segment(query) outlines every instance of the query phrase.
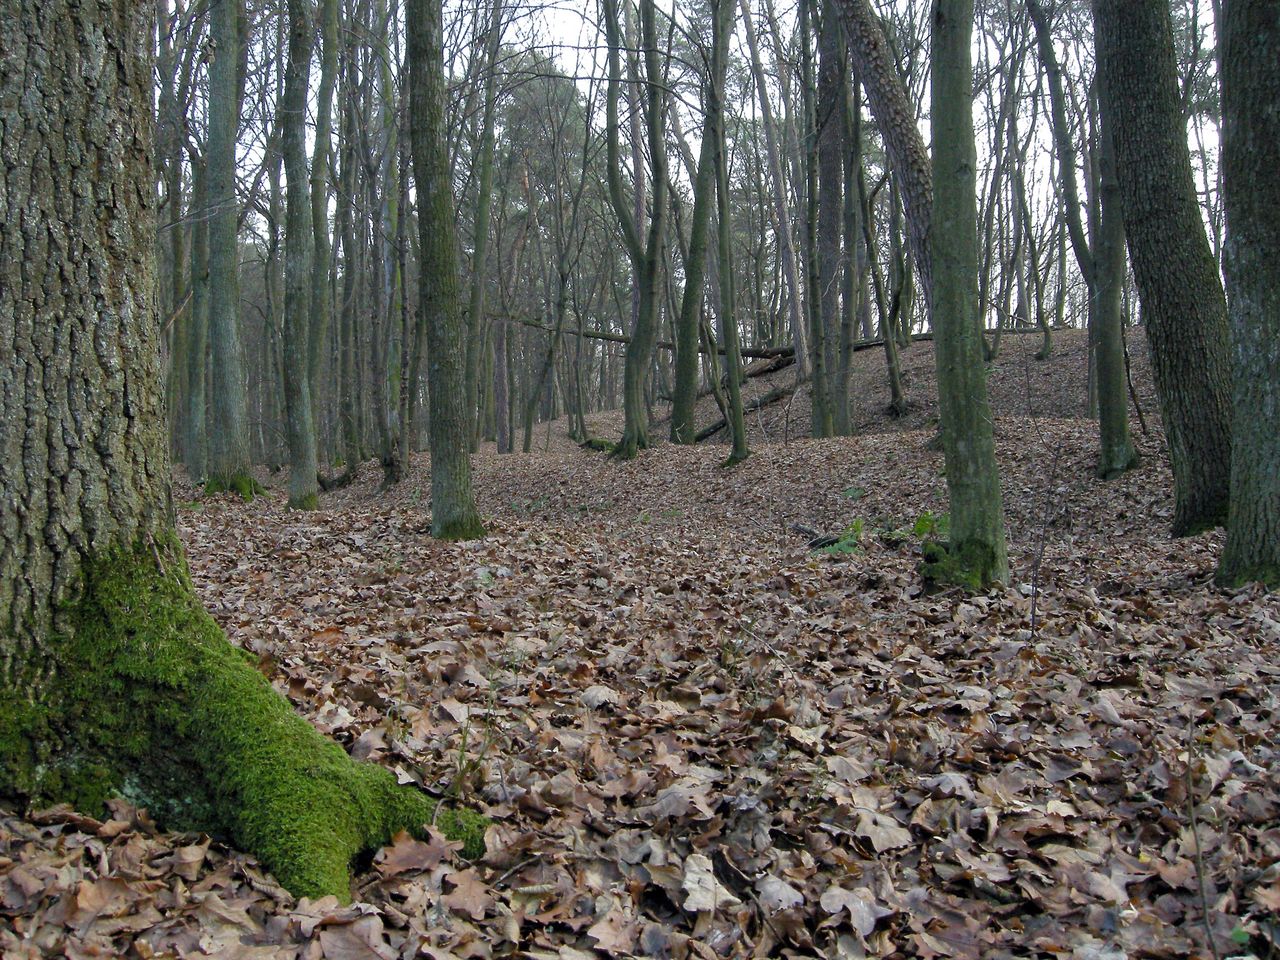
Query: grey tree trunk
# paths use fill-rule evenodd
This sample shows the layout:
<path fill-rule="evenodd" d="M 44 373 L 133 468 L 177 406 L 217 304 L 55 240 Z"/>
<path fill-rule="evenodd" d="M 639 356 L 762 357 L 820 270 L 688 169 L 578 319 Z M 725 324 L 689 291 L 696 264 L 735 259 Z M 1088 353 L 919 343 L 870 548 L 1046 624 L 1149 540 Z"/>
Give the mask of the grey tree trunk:
<path fill-rule="evenodd" d="M 1125 276 L 1124 233 L 1116 175 L 1109 98 L 1102 97 L 1099 144 L 1100 187 L 1094 245 L 1090 245 L 1081 220 L 1078 188 L 1076 178 L 1076 155 L 1067 121 L 1061 71 L 1052 40 L 1047 14 L 1037 0 L 1026 0 L 1048 81 L 1050 108 L 1063 202 L 1063 214 L 1078 265 L 1089 292 L 1089 329 L 1095 346 L 1100 444 L 1098 474 L 1105 479 L 1113 478 L 1135 466 L 1138 458 L 1130 437 L 1124 363 L 1121 294 Z"/>
<path fill-rule="evenodd" d="M 1102 93 L 1110 103 L 1120 191 L 1130 257 L 1138 287 L 1173 471 L 1175 490 L 1174 536 L 1190 535 L 1226 522 L 1231 458 L 1230 347 L 1226 308 L 1216 264 L 1205 233 L 1196 196 L 1179 93 L 1169 4 L 1164 0 L 1093 0 L 1097 57 Z"/>
<path fill-rule="evenodd" d="M 732 465 L 746 459 L 749 455 L 741 392 L 742 355 L 735 305 L 727 147 L 725 133 L 724 89 L 729 55 L 728 47 L 733 24 L 734 0 L 711 0 L 714 23 L 712 71 L 707 135 L 715 140 L 716 148 L 715 156 L 720 290 L 719 318 L 721 338 L 725 348 L 728 389 L 727 408 L 733 448 L 725 465 Z"/>
<path fill-rule="evenodd" d="M 332 243 L 329 225 L 329 191 L 332 166 L 332 147 L 331 138 L 334 91 L 338 64 L 338 0 L 319 0 L 320 42 L 320 72 L 316 118 L 315 145 L 310 176 L 310 194 L 312 226 L 314 236 L 310 301 L 310 327 L 308 337 L 308 377 L 313 408 L 320 408 L 320 377 L 332 323 L 333 307 L 330 278 Z"/>
<path fill-rule="evenodd" d="M 195 596 L 173 523 L 155 306 L 150 9 L 129 0 L 22 0 L 0 20 L 0 119 L 6 163 L 29 174 L 0 180 L 0 262 L 6 272 L 0 300 L 0 460 L 0 797 L 34 805 L 66 801 L 95 816 L 123 789 L 169 827 L 219 833 L 260 858 L 296 895 L 348 897 L 351 859 L 403 829 L 424 830 L 438 811 L 427 795 L 400 787 L 389 770 L 356 762 L 304 721 L 228 641 Z M 482 818 L 447 812 L 448 831 L 483 851 Z"/>
<path fill-rule="evenodd" d="M 308 0 L 288 0 L 288 55 L 283 96 L 280 103 L 281 149 L 287 179 L 282 353 L 287 435 L 290 461 L 289 506 L 295 509 L 314 509 L 317 505 L 317 454 L 311 394 L 309 335 L 312 323 L 311 298 L 313 291 L 312 259 L 314 224 L 305 148 L 306 102 L 309 82 L 313 29 Z"/>
<path fill-rule="evenodd" d="M 207 459 L 208 487 L 211 492 L 230 490 L 250 499 L 257 491 L 252 479 L 239 328 L 239 282 L 238 205 L 236 194 L 236 147 L 242 92 L 238 68 L 241 62 L 238 0 L 210 0 L 210 39 L 217 51 L 209 67 L 209 110 L 206 154 L 209 215 L 209 341 L 212 365 L 207 423 Z"/>
<path fill-rule="evenodd" d="M 410 131 L 421 243 L 420 306 L 426 329 L 432 478 L 432 535 L 442 539 L 472 539 L 485 535 L 471 487 L 470 441 L 473 418 L 468 412 L 465 385 L 465 324 L 460 310 L 458 258 L 453 196 L 445 145 L 445 92 L 441 0 L 409 0 L 407 8 L 410 103 Z"/>
<path fill-rule="evenodd" d="M 192 481 L 204 481 L 206 473 L 206 417 L 209 298 L 208 204 L 206 165 L 203 158 L 192 157 L 193 184 L 191 208 L 194 214 L 191 249 L 191 269 L 192 299 L 186 357 L 182 358 L 188 367 L 185 379 L 186 391 L 183 397 L 182 438 L 181 448 L 183 460 Z"/>
<path fill-rule="evenodd" d="M 621 79 L 620 53 L 621 31 L 616 0 L 605 0 L 605 24 L 609 48 L 609 77 L 606 117 L 609 193 L 630 256 L 637 293 L 635 319 L 624 361 L 624 431 L 614 451 L 618 459 L 631 459 L 648 444 L 647 407 L 645 401 L 645 383 L 657 337 L 661 256 L 668 207 L 664 128 L 665 95 L 657 42 L 656 17 L 653 0 L 642 0 L 640 7 L 641 35 L 646 79 L 644 111 L 651 169 L 652 193 L 652 214 L 643 243 L 635 214 L 627 205 L 621 179 L 618 114 L 618 102 Z"/>
<path fill-rule="evenodd" d="M 834 434 L 846 435 L 850 432 L 846 336 L 851 333 L 841 321 L 841 282 L 844 275 L 841 244 L 844 222 L 844 153 L 850 148 L 845 142 L 846 122 L 846 55 L 833 0 L 824 0 L 819 38 L 819 69 L 817 103 L 817 263 L 818 303 L 825 351 L 824 368 L 827 378 L 826 400 L 829 406 Z"/>
<path fill-rule="evenodd" d="M 708 238 L 716 187 L 715 148 L 712 117 L 715 77 L 710 77 L 705 87 L 704 108 L 707 114 L 694 181 L 694 197 L 688 254 L 685 259 L 685 284 L 675 331 L 676 365 L 671 424 L 671 440 L 676 443 L 694 444 L 697 431 L 694 415 L 698 389 L 699 357 L 699 326 L 706 290 Z"/>
<path fill-rule="evenodd" d="M 1218 573 L 1220 581 L 1234 585 L 1257 579 L 1271 589 L 1280 589 L 1280 175 L 1280 6 L 1271 0 L 1225 0 L 1222 22 L 1223 169 L 1227 225 L 1225 269 L 1234 354 L 1234 427 L 1231 472 L 1231 494 L 1226 544 Z"/>
<path fill-rule="evenodd" d="M 951 509 L 950 544 L 926 553 L 934 577 L 976 588 L 1008 579 L 1001 492 L 995 457 L 992 414 L 987 400 L 982 339 L 977 313 L 977 280 L 976 155 L 971 103 L 972 66 L 970 49 L 974 0 L 935 0 L 932 17 L 931 73 L 934 165 L 933 228 L 931 239 L 935 349 L 941 425 Z"/>
<path fill-rule="evenodd" d="M 480 354 L 485 328 L 485 307 L 487 275 L 487 260 L 494 166 L 497 87 L 497 61 L 503 26 L 503 0 L 493 0 L 489 26 L 486 36 L 486 73 L 484 79 L 482 129 L 475 162 L 479 167 L 474 229 L 473 253 L 467 321 L 466 372 L 466 395 L 469 414 L 478 422 L 480 403 Z M 475 449 L 480 430 L 473 426 L 471 437 L 471 449 Z"/>
<path fill-rule="evenodd" d="M 808 376 L 811 362 L 804 316 L 800 272 L 792 229 L 792 220 L 778 130 L 760 56 L 749 0 L 740 0 L 753 76 L 757 90 L 769 172 L 772 202 L 770 207 L 781 260 L 781 267 L 788 295 L 788 314 L 790 331 L 800 375 Z"/>

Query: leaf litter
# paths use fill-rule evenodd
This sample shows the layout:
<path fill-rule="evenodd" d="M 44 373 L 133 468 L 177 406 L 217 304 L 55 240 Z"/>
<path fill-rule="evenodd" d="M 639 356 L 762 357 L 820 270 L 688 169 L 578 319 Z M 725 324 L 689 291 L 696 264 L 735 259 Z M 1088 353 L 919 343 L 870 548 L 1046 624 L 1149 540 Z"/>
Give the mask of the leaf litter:
<path fill-rule="evenodd" d="M 389 766 L 404 781 L 481 808 L 493 818 L 486 857 L 468 864 L 441 835 L 398 836 L 355 877 L 353 904 L 294 899 L 249 858 L 208 837 L 161 832 L 144 812 L 117 801 L 104 820 L 69 811 L 0 812 L 0 953 L 5 957 L 483 958 L 712 957 L 1260 957 L 1275 949 L 1280 901 L 1280 601 L 1253 588 L 1227 592 L 1211 583 L 1221 535 L 1170 540 L 1169 471 L 1152 437 L 1141 469 L 1106 484 L 1092 479 L 1093 427 L 1079 419 L 997 419 L 1014 574 L 1011 586 L 973 596 L 925 590 L 917 573 L 921 536 L 946 510 L 942 463 L 927 429 L 761 446 L 748 462 L 725 472 L 718 448 L 656 448 L 623 465 L 565 443 L 534 457 L 478 455 L 475 481 L 491 535 L 473 544 L 439 544 L 428 537 L 429 461 L 417 458 L 398 490 L 378 493 L 372 472 L 310 514 L 289 513 L 276 495 L 247 504 L 213 497 L 179 516 L 198 592 L 230 636 L 305 716 L 359 758 Z M 849 550 L 816 553 L 800 529 L 842 535 Z"/>

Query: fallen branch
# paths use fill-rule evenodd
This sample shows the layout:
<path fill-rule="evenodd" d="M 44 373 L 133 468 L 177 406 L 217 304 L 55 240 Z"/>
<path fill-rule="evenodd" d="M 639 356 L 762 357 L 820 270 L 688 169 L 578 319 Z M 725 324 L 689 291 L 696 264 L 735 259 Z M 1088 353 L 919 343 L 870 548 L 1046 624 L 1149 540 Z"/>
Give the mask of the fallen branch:
<path fill-rule="evenodd" d="M 759 410 L 764 407 L 790 396 L 796 390 L 796 384 L 785 386 L 777 387 L 744 405 L 744 415 Z M 723 418 L 700 431 L 695 435 L 695 442 L 701 442 L 715 435 L 728 426 L 727 421 Z"/>

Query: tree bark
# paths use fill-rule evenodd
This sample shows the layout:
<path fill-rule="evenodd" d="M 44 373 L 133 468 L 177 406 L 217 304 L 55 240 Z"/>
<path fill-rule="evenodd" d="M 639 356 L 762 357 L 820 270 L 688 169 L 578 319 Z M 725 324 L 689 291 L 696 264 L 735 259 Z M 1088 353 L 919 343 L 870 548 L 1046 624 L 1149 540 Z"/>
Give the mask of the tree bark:
<path fill-rule="evenodd" d="M 1093 246 L 1089 243 L 1081 219 L 1076 173 L 1076 154 L 1067 122 L 1061 72 L 1053 44 L 1047 15 L 1038 0 L 1025 0 L 1036 33 L 1039 52 L 1047 76 L 1051 116 L 1063 201 L 1063 213 L 1078 265 L 1089 292 L 1089 328 L 1096 347 L 1100 445 L 1097 473 L 1104 479 L 1115 477 L 1136 465 L 1138 458 L 1129 435 L 1128 400 L 1125 389 L 1121 293 L 1125 275 L 1124 233 L 1118 184 L 1116 180 L 1113 129 L 1114 121 L 1107 97 L 1103 96 L 1100 123 L 1100 183 L 1096 231 Z"/>
<path fill-rule="evenodd" d="M 238 0 L 210 0 L 210 39 L 215 51 L 209 69 L 209 112 L 206 154 L 209 213 L 209 280 L 210 284 L 209 339 L 211 358 L 207 438 L 209 488 L 212 492 L 228 490 L 250 499 L 258 490 L 252 478 L 246 415 L 246 392 L 241 359 L 239 301 L 238 201 L 236 195 L 236 147 L 242 91 L 239 69 L 241 60 Z"/>
<path fill-rule="evenodd" d="M 1169 4 L 1164 0 L 1093 0 L 1098 71 L 1114 122 L 1116 164 L 1129 251 L 1138 287 L 1173 471 L 1175 490 L 1174 536 L 1191 535 L 1226 521 L 1229 496 L 1231 436 L 1229 333 L 1224 296 L 1197 204 L 1178 86 Z"/>
<path fill-rule="evenodd" d="M 297 509 L 314 509 L 317 505 L 317 452 L 311 394 L 309 335 L 312 322 L 311 303 L 313 277 L 311 273 L 314 230 L 305 148 L 306 101 L 309 82 L 313 27 L 308 0 L 288 0 L 288 53 L 283 96 L 280 103 L 281 147 L 287 182 L 286 194 L 284 292 L 282 342 L 286 424 L 290 463 L 288 506 Z"/>
<path fill-rule="evenodd" d="M 471 487 L 470 439 L 473 420 L 467 409 L 465 358 L 465 327 L 460 308 L 458 258 L 453 196 L 445 147 L 442 0 L 408 0 L 408 52 L 411 117 L 410 129 L 421 247 L 420 306 L 426 327 L 432 480 L 432 536 L 444 539 L 473 539 L 485 535 Z"/>
<path fill-rule="evenodd" d="M 350 897 L 348 867 L 358 853 L 383 843 L 398 829 L 419 829 L 434 818 L 435 801 L 398 785 L 389 770 L 354 762 L 307 724 L 226 639 L 195 597 L 173 524 L 154 295 L 150 10 L 127 0 L 23 0 L 0 24 L 0 117 L 6 149 L 0 184 L 0 260 L 7 272 L 0 288 L 0 337 L 7 346 L 0 369 L 0 796 L 29 804 L 64 801 L 97 815 L 108 797 L 123 792 L 173 828 L 216 832 L 256 855 L 297 895 Z M 476 853 L 483 848 L 483 819 L 450 811 L 447 827 Z"/>
<path fill-rule="evenodd" d="M 1232 451 L 1230 504 L 1226 543 L 1218 574 L 1220 582 L 1234 585 L 1257 579 L 1271 589 L 1280 588 L 1280 175 L 1280 6 L 1270 0 L 1226 0 L 1223 11 L 1222 86 L 1224 120 L 1223 167 L 1227 228 L 1225 271 L 1234 356 L 1234 429 Z"/>
<path fill-rule="evenodd" d="M 1001 493 L 995 458 L 992 415 L 987 399 L 981 328 L 978 321 L 977 282 L 976 156 L 971 99 L 972 67 L 970 46 L 974 0 L 935 0 L 932 17 L 931 77 L 934 156 L 933 231 L 931 239 L 935 349 L 940 415 L 950 506 L 950 543 L 927 553 L 926 572 L 941 580 L 977 588 L 1009 579 Z"/>

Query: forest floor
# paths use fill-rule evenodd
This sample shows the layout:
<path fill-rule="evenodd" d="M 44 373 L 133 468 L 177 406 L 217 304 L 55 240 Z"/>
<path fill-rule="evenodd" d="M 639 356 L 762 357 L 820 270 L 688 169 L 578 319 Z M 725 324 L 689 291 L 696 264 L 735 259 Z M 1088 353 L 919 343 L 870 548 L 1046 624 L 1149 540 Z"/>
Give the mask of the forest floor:
<path fill-rule="evenodd" d="M 248 505 L 224 497 L 183 503 L 179 519 L 198 590 L 218 620 L 305 715 L 358 756 L 489 812 L 494 822 L 485 859 L 467 864 L 444 841 L 399 839 L 361 867 L 353 905 L 293 900 L 249 858 L 205 837 L 160 833 L 142 812 L 119 804 L 105 821 L 61 811 L 0 816 L 0 954 L 7 958 L 47 955 L 283 958 L 686 957 L 1269 957 L 1280 936 L 1280 597 L 1213 586 L 1221 534 L 1169 539 L 1169 474 L 1157 434 L 1141 436 L 1141 468 L 1106 484 L 1092 477 L 1095 430 L 1079 408 L 1078 342 L 1038 369 L 1012 359 L 992 372 L 1013 573 L 1011 586 L 974 596 L 924 590 L 917 568 L 922 540 L 939 532 L 946 490 L 925 403 L 910 422 L 836 441 L 790 440 L 767 423 L 748 462 L 724 471 L 720 446 L 657 447 L 624 465 L 568 443 L 554 423 L 547 453 L 476 456 L 476 486 L 491 535 L 471 544 L 443 544 L 429 538 L 429 461 L 419 457 L 398 490 L 379 493 L 375 466 L 313 513 L 289 513 L 279 490 Z M 913 398 L 929 392 L 927 343 L 909 350 Z M 837 547 L 815 552 L 797 526 L 842 536 Z M 861 398 L 881 389 L 869 371 Z"/>

